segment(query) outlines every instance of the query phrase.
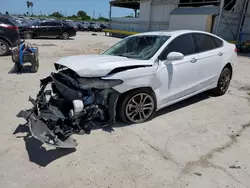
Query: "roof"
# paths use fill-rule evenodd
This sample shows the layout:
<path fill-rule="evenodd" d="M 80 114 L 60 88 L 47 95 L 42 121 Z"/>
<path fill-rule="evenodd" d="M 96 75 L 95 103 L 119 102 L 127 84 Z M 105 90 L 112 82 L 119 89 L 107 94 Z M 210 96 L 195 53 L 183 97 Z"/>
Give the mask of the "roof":
<path fill-rule="evenodd" d="M 211 15 L 218 14 L 219 12 L 219 8 L 217 7 L 212 6 L 209 6 L 205 7 L 180 7 L 173 10 L 170 14 L 171 15 L 175 15 L 192 14 L 207 15 Z"/>
<path fill-rule="evenodd" d="M 163 30 L 161 31 L 154 31 L 139 33 L 135 35 L 141 36 L 140 35 L 142 36 L 143 35 L 160 35 L 169 36 L 178 35 L 191 32 L 195 31 L 193 30 L 165 30 L 165 31 Z"/>
<path fill-rule="evenodd" d="M 133 35 L 130 36 L 137 36 L 152 35 L 160 35 L 174 37 L 184 34 L 191 33 L 203 33 L 208 34 L 214 36 L 216 35 L 213 34 L 205 31 L 195 30 L 168 30 L 164 31 L 154 31 L 141 33 Z M 218 37 L 217 35 L 216 37 Z"/>
<path fill-rule="evenodd" d="M 111 2 L 110 0 L 110 5 L 112 6 L 124 8 L 136 9 L 140 9 L 140 0 L 112 0 Z"/>

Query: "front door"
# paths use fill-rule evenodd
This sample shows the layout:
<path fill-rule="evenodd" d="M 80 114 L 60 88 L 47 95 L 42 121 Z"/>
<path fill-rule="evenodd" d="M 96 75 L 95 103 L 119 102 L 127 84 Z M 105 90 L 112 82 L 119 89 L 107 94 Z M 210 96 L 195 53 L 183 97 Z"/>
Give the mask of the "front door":
<path fill-rule="evenodd" d="M 42 22 L 44 23 L 40 23 L 38 33 L 39 37 L 46 37 L 50 36 L 51 31 L 51 27 L 50 22 Z"/>
<path fill-rule="evenodd" d="M 158 103 L 159 108 L 163 107 L 193 93 L 197 91 L 199 86 L 199 68 L 200 70 L 198 56 L 196 50 L 193 35 L 191 34 L 186 34 L 177 37 L 172 41 L 167 46 L 160 56 L 160 67 L 157 73 L 158 79 L 162 80 L 161 81 L 161 86 L 158 92 L 160 97 Z M 167 59 L 167 55 L 171 52 L 179 52 L 183 54 L 184 58 L 180 60 L 177 60 L 169 62 Z"/>

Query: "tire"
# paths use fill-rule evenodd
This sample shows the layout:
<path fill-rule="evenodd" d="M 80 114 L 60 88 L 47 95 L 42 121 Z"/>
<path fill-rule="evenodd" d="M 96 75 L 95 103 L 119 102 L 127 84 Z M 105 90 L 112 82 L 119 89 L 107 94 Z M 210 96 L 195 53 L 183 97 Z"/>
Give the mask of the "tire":
<path fill-rule="evenodd" d="M 36 60 L 36 62 L 32 63 L 31 72 L 34 73 L 38 72 L 39 66 L 39 60 Z"/>
<path fill-rule="evenodd" d="M 232 75 L 232 71 L 228 68 L 227 67 L 223 69 L 220 75 L 217 85 L 217 87 L 213 90 L 212 91 L 215 95 L 220 96 L 224 95 L 227 91 L 229 87 L 231 81 Z"/>
<path fill-rule="evenodd" d="M 25 32 L 23 35 L 25 39 L 32 39 L 33 37 L 32 33 L 28 32 Z"/>
<path fill-rule="evenodd" d="M 67 32 L 63 32 L 62 35 L 61 35 L 64 40 L 70 39 L 69 38 L 69 33 Z"/>
<path fill-rule="evenodd" d="M 10 51 L 10 47 L 8 43 L 5 41 L 0 39 L 0 56 L 4 56 L 9 55 Z"/>
<path fill-rule="evenodd" d="M 120 98 L 118 103 L 117 114 L 121 121 L 125 123 L 142 123 L 147 121 L 151 119 L 154 115 L 156 111 L 156 99 L 154 93 L 149 89 L 137 89 L 139 90 L 134 90 L 126 94 Z M 143 111 L 143 105 L 145 109 Z"/>

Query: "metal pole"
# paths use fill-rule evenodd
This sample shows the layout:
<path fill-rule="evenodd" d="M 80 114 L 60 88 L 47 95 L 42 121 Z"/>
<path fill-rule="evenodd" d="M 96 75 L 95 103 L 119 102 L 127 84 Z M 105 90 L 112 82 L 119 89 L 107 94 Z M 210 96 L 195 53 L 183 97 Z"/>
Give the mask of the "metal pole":
<path fill-rule="evenodd" d="M 109 17 L 110 30 L 112 27 L 111 28 L 111 23 L 112 11 L 112 5 L 110 4 Z"/>
<path fill-rule="evenodd" d="M 244 18 L 245 16 L 248 3 L 249 0 L 245 0 L 244 5 L 242 11 L 242 13 L 239 26 L 238 25 L 236 40 L 237 42 L 239 39 L 240 33 L 242 30 L 242 29 L 244 22 Z"/>
<path fill-rule="evenodd" d="M 224 5 L 224 0 L 221 0 L 220 5 L 219 15 L 218 16 L 217 23 L 215 31 L 215 34 L 218 35 L 219 26 L 221 21 L 222 13 L 223 15 Z"/>
<path fill-rule="evenodd" d="M 148 26 L 147 30 L 149 31 L 150 30 L 151 16 L 151 10 L 152 4 L 152 0 L 150 0 L 150 4 L 149 15 L 148 22 Z"/>

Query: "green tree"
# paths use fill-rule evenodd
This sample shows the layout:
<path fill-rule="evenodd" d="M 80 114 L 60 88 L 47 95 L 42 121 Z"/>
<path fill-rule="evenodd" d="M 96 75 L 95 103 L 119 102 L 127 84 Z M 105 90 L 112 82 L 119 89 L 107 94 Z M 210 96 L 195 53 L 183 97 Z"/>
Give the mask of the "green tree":
<path fill-rule="evenodd" d="M 81 10 L 77 12 L 77 16 L 79 17 L 83 17 L 87 16 L 87 13 L 84 11 Z"/>
<path fill-rule="evenodd" d="M 109 20 L 109 19 L 102 17 L 100 17 L 96 20 L 103 22 L 108 22 Z"/>
<path fill-rule="evenodd" d="M 87 16 L 81 17 L 81 20 L 90 20 L 92 18 L 90 16 L 86 15 Z"/>
<path fill-rule="evenodd" d="M 62 18 L 64 16 L 62 14 L 58 12 L 55 12 L 50 15 L 51 16 L 59 18 Z"/>
<path fill-rule="evenodd" d="M 33 16 L 33 9 L 34 3 L 32 2 L 30 2 L 31 13 Z"/>
<path fill-rule="evenodd" d="M 26 3 L 28 10 L 29 15 L 30 15 L 30 11 L 31 3 L 30 1 L 26 1 Z"/>

